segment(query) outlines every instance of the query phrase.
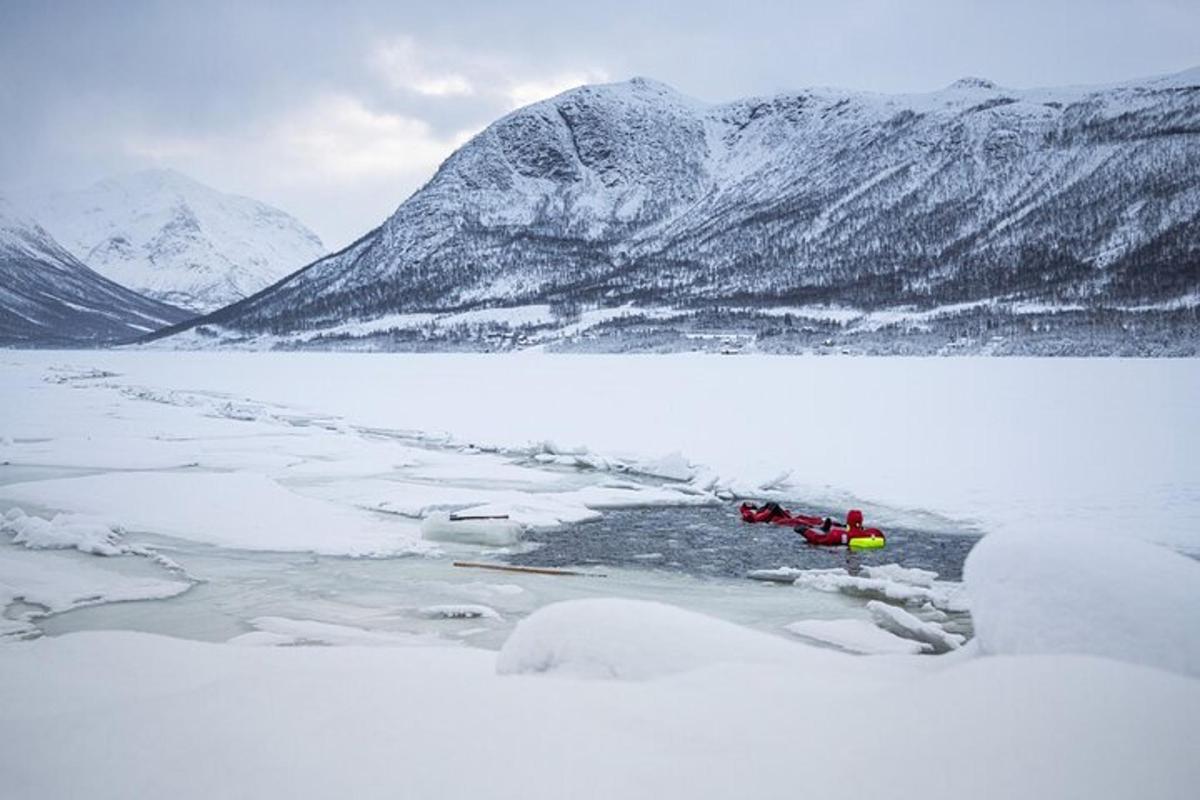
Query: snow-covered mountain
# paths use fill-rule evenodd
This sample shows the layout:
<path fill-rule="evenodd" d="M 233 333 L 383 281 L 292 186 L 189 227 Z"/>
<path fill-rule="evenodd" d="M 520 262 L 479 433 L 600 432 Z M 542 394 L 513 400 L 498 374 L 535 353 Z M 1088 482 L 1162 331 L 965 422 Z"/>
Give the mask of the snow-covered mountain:
<path fill-rule="evenodd" d="M 47 199 L 38 210 L 38 217 L 49 231 L 79 259 L 108 278 L 148 296 L 189 309 L 207 312 L 248 296 L 318 258 L 325 252 L 320 239 L 300 222 L 284 212 L 249 198 L 221 193 L 172 170 L 148 170 L 102 181 L 83 191 L 61 194 Z"/>
<path fill-rule="evenodd" d="M 453 154 L 426 185 L 377 230 L 270 289 L 200 321 L 210 334 L 353 337 L 358 329 L 380 335 L 394 316 L 544 304 L 566 325 L 588 309 L 620 307 L 689 312 L 726 327 L 738 315 L 813 309 L 811 334 L 823 340 L 866 316 L 890 309 L 919 314 L 949 307 L 978 334 L 996 330 L 996 319 L 1015 308 L 1077 313 L 1076 324 L 1092 325 L 1101 313 L 1119 337 L 1130 308 L 1195 315 L 1200 286 L 1200 70 L 1110 87 L 1014 90 L 967 78 L 931 94 L 892 96 L 823 89 L 708 106 L 648 79 L 576 89 L 517 111 L 496 122 Z"/>
<path fill-rule="evenodd" d="M 188 312 L 144 297 L 112 282 L 89 269 L 63 248 L 43 229 L 0 198 L 0 345 L 14 346 L 91 345 L 133 339 L 191 316 Z"/>

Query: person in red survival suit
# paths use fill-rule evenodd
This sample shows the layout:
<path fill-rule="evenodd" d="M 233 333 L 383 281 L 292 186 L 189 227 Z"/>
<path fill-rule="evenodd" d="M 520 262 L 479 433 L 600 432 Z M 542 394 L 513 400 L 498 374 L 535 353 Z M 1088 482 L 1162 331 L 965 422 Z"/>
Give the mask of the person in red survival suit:
<path fill-rule="evenodd" d="M 776 502 L 770 501 L 761 506 L 756 506 L 750 503 L 743 503 L 740 507 L 740 513 L 744 522 L 755 523 L 766 522 L 789 527 L 816 525 L 820 523 L 820 518 L 801 514 L 793 514 L 788 510 L 783 508 Z"/>
<path fill-rule="evenodd" d="M 868 529 L 864 527 L 862 510 L 852 509 L 847 513 L 846 524 L 845 528 L 835 528 L 831 520 L 827 518 L 820 527 L 797 527 L 796 531 L 802 535 L 809 543 L 819 545 L 846 545 L 851 539 L 878 536 L 883 536 L 882 532 L 874 528 Z"/>
<path fill-rule="evenodd" d="M 778 503 L 772 501 L 766 503 L 760 507 L 747 502 L 741 505 L 740 510 L 743 521 L 756 523 L 763 522 L 770 522 L 778 518 L 789 516 L 789 512 L 781 507 Z"/>

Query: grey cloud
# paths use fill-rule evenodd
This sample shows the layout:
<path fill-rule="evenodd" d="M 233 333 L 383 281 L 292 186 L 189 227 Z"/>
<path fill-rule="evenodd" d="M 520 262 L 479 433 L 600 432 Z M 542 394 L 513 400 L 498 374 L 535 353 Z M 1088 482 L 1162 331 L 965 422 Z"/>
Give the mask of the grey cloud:
<path fill-rule="evenodd" d="M 926 91 L 971 73 L 1013 86 L 1107 82 L 1188 68 L 1198 60 L 1193 33 L 1200 28 L 1200 4 L 1190 1 L 1119 2 L 1115 0 L 986 3 L 942 0 L 817 2 L 715 2 L 708 0 L 591 3 L 533 0 L 506 2 L 98 2 L 5 0 L 0 9 L 0 192 L 76 184 L 152 163 L 179 168 L 223 189 L 254 195 L 297 213 L 333 245 L 350 240 L 392 209 L 427 177 L 429 153 L 464 131 L 476 130 L 509 109 L 503 90 L 514 83 L 602 72 L 617 80 L 643 73 L 713 101 L 824 84 L 880 91 Z M 429 127 L 412 170 L 327 180 L 295 154 L 272 154 L 264 138 L 323 123 L 318 117 L 330 97 L 353 100 L 364 110 L 357 128 L 348 141 L 369 141 L 369 128 L 383 133 L 415 121 Z M 370 57 L 377 46 L 406 37 L 414 43 L 422 68 L 434 76 L 464 75 L 475 91 L 437 96 L 386 80 Z"/>

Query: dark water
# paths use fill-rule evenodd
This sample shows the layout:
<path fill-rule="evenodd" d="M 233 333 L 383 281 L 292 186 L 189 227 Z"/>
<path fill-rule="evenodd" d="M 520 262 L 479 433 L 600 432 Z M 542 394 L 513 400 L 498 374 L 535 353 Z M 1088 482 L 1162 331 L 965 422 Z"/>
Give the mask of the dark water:
<path fill-rule="evenodd" d="M 806 569 L 842 567 L 855 574 L 861 566 L 893 563 L 935 571 L 945 580 L 961 581 L 963 562 L 979 537 L 966 534 L 940 534 L 883 526 L 888 545 L 881 550 L 853 551 L 845 547 L 824 547 L 809 545 L 790 528 L 767 524 L 747 524 L 741 520 L 736 503 L 717 506 L 682 508 L 653 508 L 604 511 L 603 519 L 551 532 L 530 532 L 525 539 L 541 544 L 537 549 L 509 557 L 511 563 L 529 566 L 601 566 L 668 570 L 703 577 L 743 577 L 752 570 L 791 567 Z"/>

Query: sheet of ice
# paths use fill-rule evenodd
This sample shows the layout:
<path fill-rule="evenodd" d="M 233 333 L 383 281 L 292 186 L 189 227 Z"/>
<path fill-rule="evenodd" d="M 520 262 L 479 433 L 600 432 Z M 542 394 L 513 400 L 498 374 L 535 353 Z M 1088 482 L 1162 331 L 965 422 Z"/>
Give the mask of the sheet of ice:
<path fill-rule="evenodd" d="M 75 478 L 37 481 L 0 486 L 0 500 L 102 516 L 117 521 L 127 530 L 149 531 L 212 544 L 254 550 L 307 551 L 330 554 L 373 555 L 427 552 L 429 547 L 421 541 L 417 522 L 391 516 L 381 516 L 296 495 L 261 473 L 157 472 L 121 472 Z"/>
<path fill-rule="evenodd" d="M 1052 535 L 1018 534 L 985 537 L 969 554 L 963 575 L 971 598 L 976 635 L 981 651 L 993 654 L 1035 654 L 1080 653 L 1106 656 L 1200 677 L 1200 562 L 1157 546 L 1133 540 L 1059 530 Z"/>
<path fill-rule="evenodd" d="M 964 637 L 948 632 L 935 623 L 924 621 L 901 608 L 876 600 L 872 600 L 867 603 L 867 609 L 875 623 L 883 629 L 901 637 L 928 644 L 937 653 L 945 653 L 960 648 L 965 642 Z"/>
<path fill-rule="evenodd" d="M 836 620 L 801 620 L 784 626 L 787 631 L 804 639 L 831 645 L 853 653 L 877 655 L 896 654 L 920 654 L 934 651 L 932 645 L 888 632 L 867 621 L 858 619 L 840 619 Z"/>
<path fill-rule="evenodd" d="M 929 588 L 933 587 L 935 581 L 938 577 L 938 573 L 933 571 L 914 568 L 906 568 L 898 564 L 875 565 L 865 565 L 861 571 L 866 577 L 889 580 Z"/>
<path fill-rule="evenodd" d="M 0 610 L 17 601 L 39 607 L 26 612 L 24 619 L 31 619 L 44 612 L 53 613 L 96 603 L 169 598 L 187 591 L 193 584 L 185 580 L 130 574 L 121 571 L 105 562 L 96 563 L 83 554 L 46 551 L 32 551 L 10 545 L 0 545 Z"/>

